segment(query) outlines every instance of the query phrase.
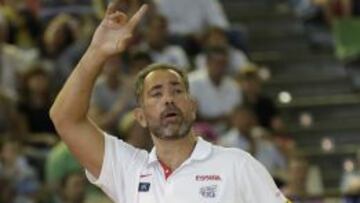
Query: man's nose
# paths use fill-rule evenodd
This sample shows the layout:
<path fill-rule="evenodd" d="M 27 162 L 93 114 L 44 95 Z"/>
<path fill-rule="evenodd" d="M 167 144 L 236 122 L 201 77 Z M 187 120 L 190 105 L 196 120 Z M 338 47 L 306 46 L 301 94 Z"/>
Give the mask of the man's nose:
<path fill-rule="evenodd" d="M 168 93 L 164 95 L 164 102 L 166 105 L 173 104 L 174 104 L 174 96 L 172 94 Z"/>

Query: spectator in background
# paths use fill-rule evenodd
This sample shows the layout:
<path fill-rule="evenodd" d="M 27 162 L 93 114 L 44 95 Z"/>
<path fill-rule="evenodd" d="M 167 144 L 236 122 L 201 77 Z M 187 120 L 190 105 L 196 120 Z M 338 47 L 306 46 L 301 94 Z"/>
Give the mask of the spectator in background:
<path fill-rule="evenodd" d="M 12 184 L 11 185 L 11 180 L 8 179 L 10 178 L 1 177 L 0 175 L 0 202 L 13 203 L 15 198 L 16 198 L 16 193 L 14 188 Z"/>
<path fill-rule="evenodd" d="M 289 0 L 294 10 L 296 15 L 303 21 L 305 30 L 305 34 L 307 35 L 310 44 L 312 48 L 332 48 L 334 43 L 329 25 L 330 25 L 326 18 L 326 14 L 322 8 L 323 6 L 328 0 Z"/>
<path fill-rule="evenodd" d="M 345 196 L 346 197 L 344 203 L 358 203 L 360 200 L 360 154 L 358 154 L 357 159 L 353 160 L 354 161 L 351 160 L 345 161 L 344 165 L 344 169 L 345 169 L 342 175 L 342 178 L 340 187 L 341 191 Z"/>
<path fill-rule="evenodd" d="M 80 17 L 72 19 L 70 24 L 72 24 L 71 27 L 74 27 L 73 31 L 74 41 L 69 44 L 61 53 L 57 58 L 54 65 L 55 67 L 54 74 L 53 74 L 57 82 L 56 87 L 57 87 L 64 83 L 65 79 L 69 76 L 75 65 L 85 50 L 91 39 L 91 35 L 94 31 L 96 23 L 95 18 L 90 15 L 84 15 Z"/>
<path fill-rule="evenodd" d="M 321 174 L 319 170 L 316 166 L 310 165 L 307 160 L 303 157 L 296 156 L 291 159 L 289 163 L 289 168 L 287 176 L 287 181 L 286 185 L 282 189 L 283 193 L 290 199 L 295 203 L 322 203 L 326 202 L 326 196 L 322 198 L 323 190 L 322 179 Z"/>
<path fill-rule="evenodd" d="M 198 103 L 198 110 L 199 120 L 209 122 L 218 126 L 216 130 L 221 132 L 226 125 L 228 116 L 233 109 L 242 102 L 242 96 L 241 91 L 236 81 L 229 76 L 226 75 L 226 69 L 228 65 L 228 55 L 227 50 L 222 47 L 211 47 L 206 51 L 207 64 L 207 68 L 198 70 L 189 74 L 190 93 Z"/>
<path fill-rule="evenodd" d="M 53 93 L 51 88 L 50 77 L 48 72 L 43 68 L 41 64 L 36 64 L 25 73 L 23 83 L 23 88 L 21 94 L 21 98 L 19 104 L 19 111 L 25 119 L 27 126 L 28 132 L 36 134 L 46 133 L 55 134 L 55 129 L 49 117 L 48 113 L 53 97 Z"/>
<path fill-rule="evenodd" d="M 48 58 L 55 61 L 55 64 L 58 58 L 63 52 L 67 48 L 73 43 L 75 42 L 76 38 L 76 28 L 77 24 L 74 18 L 66 14 L 62 14 L 57 16 L 50 21 L 45 29 L 43 39 L 43 57 Z"/>
<path fill-rule="evenodd" d="M 55 86 L 61 86 L 66 78 L 71 72 L 73 68 L 73 64 L 83 52 L 85 48 L 84 48 L 90 40 L 90 36 L 89 32 L 92 32 L 93 27 L 91 18 L 84 16 L 81 18 L 76 18 L 67 14 L 60 14 L 52 19 L 47 25 L 43 35 L 43 43 L 41 49 L 41 58 L 46 62 L 45 67 L 51 72 L 53 77 L 56 82 Z"/>
<path fill-rule="evenodd" d="M 8 22 L 9 35 L 8 42 L 12 44 L 16 45 L 22 48 L 30 48 L 39 44 L 39 39 L 41 28 L 39 21 L 35 15 L 29 9 L 24 1 L 14 0 L 5 0 L 4 4 L 0 6 L 0 10 Z"/>
<path fill-rule="evenodd" d="M 293 199 L 295 199 L 298 197 L 302 197 L 306 195 L 307 194 L 306 187 L 306 181 L 308 174 L 308 169 L 309 167 L 307 161 L 302 158 L 294 158 L 294 159 L 290 161 L 289 166 L 288 181 L 287 186 L 283 189 L 284 193 L 287 196 Z"/>
<path fill-rule="evenodd" d="M 83 173 L 83 168 L 73 156 L 66 145 L 62 141 L 52 148 L 47 157 L 45 169 L 46 171 L 46 185 L 49 190 L 50 196 L 53 196 L 53 198 L 46 197 L 44 203 L 52 202 L 48 199 L 53 199 L 54 203 L 58 203 L 55 201 L 60 201 L 64 192 L 69 192 L 69 190 L 64 191 L 64 181 L 66 182 L 69 176 L 76 175 Z M 108 202 L 106 196 L 101 193 L 94 187 L 88 184 L 87 180 L 86 182 L 87 186 L 86 191 L 86 195 L 87 203 L 103 203 Z M 78 191 L 74 193 L 79 195 Z"/>
<path fill-rule="evenodd" d="M 120 136 L 117 126 L 121 118 L 131 107 L 135 105 L 135 100 L 132 94 L 132 81 L 126 80 L 126 79 L 121 70 L 122 66 L 122 60 L 117 56 L 112 57 L 105 65 L 103 72 L 102 78 L 100 78 L 94 88 L 90 110 L 90 114 L 94 119 L 97 124 L 103 129 L 108 131 L 115 135 Z"/>
<path fill-rule="evenodd" d="M 359 7 L 360 5 L 358 0 L 313 0 L 314 4 L 318 5 L 322 10 L 324 14 L 325 19 L 328 24 L 331 25 L 335 22 L 336 19 L 343 18 L 348 18 L 359 14 Z"/>
<path fill-rule="evenodd" d="M 8 133 L 12 134 L 16 139 L 21 140 L 23 140 L 25 132 L 25 128 L 21 121 L 20 122 L 19 114 L 16 107 L 16 103 L 12 100 L 0 90 L 0 135 Z"/>
<path fill-rule="evenodd" d="M 232 114 L 231 123 L 232 124 L 230 130 L 220 139 L 219 143 L 224 146 L 229 147 L 233 147 L 241 149 L 248 152 L 254 156 L 258 160 L 269 170 L 270 174 L 275 175 L 281 174 L 285 172 L 287 168 L 286 161 L 284 156 L 278 149 L 274 143 L 263 135 L 256 137 L 253 135 L 253 131 L 257 125 L 257 121 L 256 116 L 252 110 L 246 107 L 237 107 Z"/>
<path fill-rule="evenodd" d="M 130 111 L 123 116 L 119 124 L 119 130 L 123 136 L 122 139 L 126 142 L 138 148 L 147 150 L 149 153 L 151 149 L 152 149 L 153 145 L 150 134 L 149 133 L 146 129 L 141 127 L 140 124 L 136 122 L 134 115 L 132 111 Z"/>
<path fill-rule="evenodd" d="M 26 142 L 26 152 L 32 165 L 36 167 L 40 177 L 42 180 L 44 177 L 44 166 L 46 157 L 48 152 L 53 145 L 55 145 L 58 139 L 55 135 L 55 129 L 48 113 L 52 102 L 52 93 L 49 74 L 41 66 L 35 65 L 24 76 L 24 82 L 20 101 L 18 105 L 18 110 L 26 127 L 25 144 Z"/>
<path fill-rule="evenodd" d="M 10 139 L 4 139 L 0 145 L 0 179 L 6 179 L 10 181 L 8 187 L 13 189 L 14 194 L 13 198 L 14 202 L 23 203 L 33 202 L 40 188 L 39 181 L 34 170 L 27 162 L 27 161 L 20 151 L 21 147 L 20 143 L 18 141 Z"/>
<path fill-rule="evenodd" d="M 209 26 L 216 26 L 225 29 L 229 28 L 229 23 L 221 6 L 218 0 L 214 0 L 210 1 L 206 0 L 180 0 L 182 1 L 174 0 L 158 0 L 154 2 L 158 12 L 167 18 L 169 22 L 169 30 L 172 35 L 186 36 L 197 35 L 201 35 L 204 30 Z"/>
<path fill-rule="evenodd" d="M 249 60 L 245 53 L 238 49 L 231 46 L 225 32 L 226 31 L 221 28 L 217 27 L 210 27 L 204 35 L 204 46 L 206 50 L 206 47 L 222 47 L 226 48 L 229 56 L 229 64 L 227 69 L 227 73 L 231 75 L 240 73 L 241 68 L 242 68 L 249 64 Z M 206 57 L 204 53 L 198 54 L 195 60 L 195 67 L 199 69 L 200 68 L 206 68 Z"/>
<path fill-rule="evenodd" d="M 142 70 L 145 67 L 154 62 L 148 52 L 144 51 L 133 51 L 135 52 L 131 52 L 130 55 L 128 65 L 129 66 L 128 69 L 129 77 L 135 80 L 136 74 Z"/>
<path fill-rule="evenodd" d="M 145 30 L 145 41 L 140 47 L 140 49 L 145 51 L 149 53 L 151 57 L 154 62 L 162 63 L 166 63 L 173 64 L 180 67 L 184 70 L 189 70 L 190 65 L 185 52 L 181 47 L 174 45 L 168 45 L 168 24 L 166 18 L 162 16 L 153 16 L 149 21 Z"/>
<path fill-rule="evenodd" d="M 206 30 L 208 26 L 214 26 L 222 28 L 228 31 L 229 27 L 229 23 L 227 19 L 220 3 L 218 0 L 214 0 L 210 1 L 206 0 L 157 0 L 153 2 L 158 13 L 164 16 L 168 19 L 169 23 L 169 30 L 173 40 L 177 43 L 182 45 L 190 56 L 193 56 L 199 52 L 201 48 L 201 44 L 200 41 L 202 33 Z"/>
<path fill-rule="evenodd" d="M 171 34 L 174 35 L 185 36 L 202 34 L 203 31 L 209 26 L 215 26 L 220 27 L 226 29 L 229 27 L 229 23 L 221 6 L 219 1 L 215 0 L 211 1 L 207 0 L 184 0 L 180 1 L 174 0 L 158 0 L 154 2 L 159 13 L 166 17 L 169 21 L 169 29 Z"/>
<path fill-rule="evenodd" d="M 262 90 L 262 83 L 261 79 L 258 74 L 257 67 L 253 65 L 249 65 L 243 69 L 239 75 L 239 79 L 242 90 L 244 100 L 244 104 L 250 107 L 255 113 L 261 126 L 267 129 L 271 129 L 273 120 L 279 115 L 278 110 L 275 104 L 272 99 L 264 94 Z"/>
<path fill-rule="evenodd" d="M 59 191 L 57 195 L 55 196 L 53 202 L 51 203 L 85 203 L 86 193 L 86 180 L 83 174 L 84 173 L 80 173 L 74 172 L 66 175 L 61 182 L 61 186 Z"/>
<path fill-rule="evenodd" d="M 18 75 L 26 70 L 29 66 L 36 58 L 36 50 L 26 50 L 18 48 L 14 45 L 7 43 L 10 33 L 8 27 L 8 23 L 5 17 L 4 17 L 0 11 L 0 87 L 3 91 L 3 93 L 9 97 L 14 100 L 18 100 L 18 95 L 17 91 L 18 87 Z"/>
<path fill-rule="evenodd" d="M 72 172 L 82 172 L 82 169 L 83 170 L 81 166 L 68 149 L 66 145 L 62 142 L 60 142 L 52 148 L 47 157 L 45 167 L 46 177 L 45 179 L 47 184 L 52 192 L 58 191 L 61 187 L 61 180 L 63 180 L 66 176 Z"/>

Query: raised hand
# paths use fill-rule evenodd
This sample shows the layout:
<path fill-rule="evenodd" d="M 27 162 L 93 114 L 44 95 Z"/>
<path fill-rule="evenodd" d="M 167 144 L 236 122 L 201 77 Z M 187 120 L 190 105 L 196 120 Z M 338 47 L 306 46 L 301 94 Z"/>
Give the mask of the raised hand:
<path fill-rule="evenodd" d="M 115 3 L 111 2 L 108 7 L 104 18 L 96 30 L 94 35 L 90 46 L 98 52 L 103 55 L 107 57 L 121 52 L 125 49 L 127 42 L 132 36 L 133 31 L 140 21 L 144 15 L 147 9 L 147 5 L 143 5 L 132 17 L 129 21 L 126 14 L 117 10 Z"/>

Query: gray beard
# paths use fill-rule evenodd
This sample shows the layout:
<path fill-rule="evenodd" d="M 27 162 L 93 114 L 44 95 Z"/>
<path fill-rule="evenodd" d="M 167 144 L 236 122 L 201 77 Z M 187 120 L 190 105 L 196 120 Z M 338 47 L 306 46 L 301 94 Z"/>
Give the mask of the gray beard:
<path fill-rule="evenodd" d="M 189 133 L 191 129 L 192 125 L 194 121 L 183 121 L 180 123 L 180 127 L 177 127 L 177 129 L 174 129 L 175 126 L 172 126 L 175 124 L 169 124 L 166 126 L 158 125 L 160 126 L 149 126 L 149 130 L 151 134 L 160 139 L 165 140 L 175 140 L 180 139 L 186 137 Z"/>

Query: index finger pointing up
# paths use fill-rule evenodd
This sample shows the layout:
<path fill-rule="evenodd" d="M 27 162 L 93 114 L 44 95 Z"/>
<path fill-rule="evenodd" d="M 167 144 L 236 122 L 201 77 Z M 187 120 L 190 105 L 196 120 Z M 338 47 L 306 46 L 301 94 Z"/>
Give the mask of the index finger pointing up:
<path fill-rule="evenodd" d="M 140 9 L 135 13 L 129 21 L 127 25 L 130 30 L 133 30 L 139 23 L 146 12 L 148 7 L 145 3 L 144 5 L 142 5 Z"/>

